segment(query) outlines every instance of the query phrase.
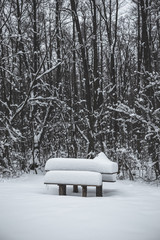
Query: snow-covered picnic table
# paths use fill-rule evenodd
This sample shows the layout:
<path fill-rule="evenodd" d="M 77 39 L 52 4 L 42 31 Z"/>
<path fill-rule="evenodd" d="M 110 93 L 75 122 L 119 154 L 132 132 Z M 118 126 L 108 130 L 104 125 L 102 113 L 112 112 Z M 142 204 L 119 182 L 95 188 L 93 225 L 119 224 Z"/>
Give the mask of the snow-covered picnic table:
<path fill-rule="evenodd" d="M 99 153 L 98 156 L 93 159 L 89 159 L 71 158 L 51 158 L 46 162 L 45 169 L 47 171 L 63 170 L 82 171 L 89 171 L 98 172 L 102 174 L 102 181 L 105 182 L 115 182 L 118 170 L 118 165 L 117 163 L 110 160 L 108 158 L 104 153 Z"/>
<path fill-rule="evenodd" d="M 115 182 L 118 169 L 118 164 L 114 162 L 110 161 L 104 153 L 99 153 L 98 156 L 93 159 L 89 159 L 67 158 L 51 158 L 46 162 L 45 169 L 47 172 L 45 178 L 45 184 L 55 184 L 59 185 L 59 194 L 65 195 L 66 193 L 66 185 L 77 185 L 86 186 L 82 189 L 86 189 L 86 194 L 83 196 L 87 195 L 87 190 L 86 187 L 88 186 L 96 186 L 97 193 L 99 190 L 98 186 L 102 186 L 102 181 L 105 182 Z M 100 181 L 99 179 L 101 179 L 101 183 Z M 97 196 L 100 194 L 96 194 Z"/>

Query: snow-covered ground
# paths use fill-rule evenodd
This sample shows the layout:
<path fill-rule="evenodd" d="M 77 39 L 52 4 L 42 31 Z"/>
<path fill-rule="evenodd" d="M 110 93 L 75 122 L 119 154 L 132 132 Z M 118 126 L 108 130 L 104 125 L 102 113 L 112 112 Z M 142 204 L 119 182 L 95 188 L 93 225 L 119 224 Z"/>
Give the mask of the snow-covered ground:
<path fill-rule="evenodd" d="M 18 179 L 4 180 L 0 180 L 0 240 L 106 240 L 160 240 L 160 187 L 153 186 L 149 186 L 145 184 L 126 181 L 118 181 L 115 183 L 103 183 L 103 198 L 95 197 L 95 188 L 89 188 L 87 198 L 81 198 L 81 191 L 78 194 L 72 193 L 72 187 L 67 187 L 67 196 L 59 196 L 57 186 L 52 186 L 46 187 L 43 183 L 44 179 L 44 175 L 24 175 Z"/>

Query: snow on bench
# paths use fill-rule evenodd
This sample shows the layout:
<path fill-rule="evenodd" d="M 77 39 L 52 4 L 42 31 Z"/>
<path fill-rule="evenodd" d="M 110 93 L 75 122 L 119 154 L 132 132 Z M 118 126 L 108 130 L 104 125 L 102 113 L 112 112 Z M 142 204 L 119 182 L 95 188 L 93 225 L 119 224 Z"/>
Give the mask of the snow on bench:
<path fill-rule="evenodd" d="M 101 174 L 97 172 L 85 171 L 65 171 L 61 170 L 63 171 L 48 171 L 45 176 L 44 179 L 44 184 L 55 184 L 59 186 L 59 195 L 66 195 L 66 185 L 78 185 L 82 186 L 82 196 L 85 197 L 87 196 L 87 186 L 95 186 L 96 188 L 96 196 L 102 196 L 102 176 Z"/>
<path fill-rule="evenodd" d="M 51 158 L 46 162 L 45 169 L 46 171 L 55 170 L 63 170 L 82 171 L 87 171 L 98 172 L 102 174 L 102 181 L 105 182 L 115 182 L 118 169 L 118 164 L 114 162 L 110 161 L 104 153 L 100 153 L 98 156 L 93 159 L 88 159 L 68 158 Z"/>

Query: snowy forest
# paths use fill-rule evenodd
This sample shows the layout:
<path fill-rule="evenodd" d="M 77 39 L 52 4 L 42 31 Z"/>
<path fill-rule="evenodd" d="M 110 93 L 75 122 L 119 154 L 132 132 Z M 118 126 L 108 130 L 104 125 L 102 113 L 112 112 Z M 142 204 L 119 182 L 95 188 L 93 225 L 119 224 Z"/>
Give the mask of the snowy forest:
<path fill-rule="evenodd" d="M 147 181 L 159 179 L 160 175 L 160 0 L 154 0 L 75 0 L 0 0 L 0 7 L 0 176 L 19 176 L 23 172 L 43 170 L 45 164 L 48 158 L 55 157 L 93 158 L 98 152 L 103 152 L 113 161 L 117 162 L 119 166 L 119 178 L 133 180 L 137 178 L 142 178 Z"/>

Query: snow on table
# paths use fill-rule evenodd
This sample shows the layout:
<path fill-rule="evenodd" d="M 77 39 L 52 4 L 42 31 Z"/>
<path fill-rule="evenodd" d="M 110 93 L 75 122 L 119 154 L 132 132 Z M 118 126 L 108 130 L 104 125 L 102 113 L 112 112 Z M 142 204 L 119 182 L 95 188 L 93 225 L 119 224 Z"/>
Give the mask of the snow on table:
<path fill-rule="evenodd" d="M 117 173 L 111 174 L 103 174 L 102 172 L 102 181 L 105 182 L 116 182 L 117 178 Z"/>
<path fill-rule="evenodd" d="M 92 171 L 109 174 L 117 173 L 118 169 L 118 167 L 117 163 L 111 161 L 102 153 L 103 154 L 99 154 L 96 158 L 92 159 L 87 159 L 69 158 L 51 158 L 46 162 L 45 169 L 46 171 L 53 170 L 64 170 L 83 171 Z"/>
<path fill-rule="evenodd" d="M 95 171 L 95 170 L 97 166 L 96 162 L 95 162 L 92 160 L 87 159 L 69 158 L 51 158 L 46 162 L 45 169 L 46 171 L 51 170 L 62 170 L 85 171 Z"/>
<path fill-rule="evenodd" d="M 80 185 L 97 186 L 101 186 L 102 184 L 102 176 L 101 174 L 96 172 L 80 171 L 51 171 L 47 172 L 44 178 L 44 183 L 47 184 L 67 184 Z"/>

